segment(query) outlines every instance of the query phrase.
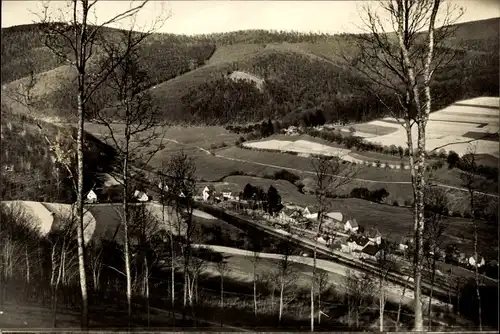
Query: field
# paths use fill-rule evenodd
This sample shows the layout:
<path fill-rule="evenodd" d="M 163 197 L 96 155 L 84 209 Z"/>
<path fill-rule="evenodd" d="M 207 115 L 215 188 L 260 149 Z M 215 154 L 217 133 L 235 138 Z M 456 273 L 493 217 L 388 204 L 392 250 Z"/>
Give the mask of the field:
<path fill-rule="evenodd" d="M 431 114 L 427 126 L 426 142 L 428 150 L 438 149 L 442 147 L 447 151 L 453 150 L 461 156 L 465 154 L 470 146 L 471 139 L 475 139 L 474 144 L 477 154 L 487 154 L 498 158 L 498 135 L 492 139 L 478 139 L 482 136 L 498 133 L 499 127 L 498 113 L 499 109 L 499 97 L 480 97 L 472 99 L 461 101 Z M 392 118 L 386 118 L 362 124 L 352 125 L 355 129 L 372 136 L 364 136 L 367 141 L 389 146 L 394 145 L 406 148 L 406 131 Z M 411 135 L 416 139 L 416 127 Z"/>

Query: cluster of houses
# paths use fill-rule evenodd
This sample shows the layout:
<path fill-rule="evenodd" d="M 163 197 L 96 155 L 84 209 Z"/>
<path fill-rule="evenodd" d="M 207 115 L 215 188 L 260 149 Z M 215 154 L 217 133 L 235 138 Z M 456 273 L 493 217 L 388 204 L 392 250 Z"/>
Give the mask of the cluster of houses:
<path fill-rule="evenodd" d="M 122 197 L 122 190 L 117 187 L 105 188 L 103 189 L 99 188 L 92 188 L 85 196 L 85 202 L 89 204 L 95 204 L 100 202 L 115 202 Z M 152 200 L 152 197 L 145 192 L 139 190 L 135 190 L 133 194 L 133 199 L 139 202 L 148 202 Z"/>
<path fill-rule="evenodd" d="M 227 201 L 240 201 L 240 197 L 238 196 L 234 196 L 232 191 L 228 189 L 224 189 L 221 191 L 217 192 L 214 186 L 212 185 L 206 185 L 202 191 L 202 197 L 203 201 L 207 202 L 210 201 L 216 202 Z"/>
<path fill-rule="evenodd" d="M 355 218 L 346 215 L 339 212 L 329 212 L 324 215 L 320 233 L 317 237 L 317 241 L 328 246 L 335 246 L 333 243 L 341 237 L 340 248 L 341 252 L 349 253 L 359 258 L 375 260 L 380 254 L 380 246 L 382 242 L 381 234 L 377 232 L 373 233 L 361 234 L 360 226 Z M 313 207 L 302 207 L 291 204 L 285 204 L 283 209 L 280 212 L 277 218 L 282 224 L 295 226 L 306 225 L 307 228 L 316 222 L 318 218 L 318 210 Z"/>

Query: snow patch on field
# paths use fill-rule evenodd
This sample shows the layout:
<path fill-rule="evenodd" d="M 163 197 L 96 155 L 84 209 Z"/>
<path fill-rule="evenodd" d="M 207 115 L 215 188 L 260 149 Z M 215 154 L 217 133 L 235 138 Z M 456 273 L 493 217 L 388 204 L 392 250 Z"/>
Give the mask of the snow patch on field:
<path fill-rule="evenodd" d="M 18 208 L 29 216 L 33 227 L 38 230 L 41 236 L 45 236 L 55 229 L 61 219 L 65 219 L 71 216 L 71 205 L 67 204 L 51 203 L 45 203 L 30 201 L 4 201 L 3 203 L 12 208 L 13 207 Z M 89 242 L 93 235 L 96 227 L 96 220 L 90 212 L 84 210 L 84 237 L 85 243 Z"/>
<path fill-rule="evenodd" d="M 247 143 L 242 144 L 245 146 L 253 148 L 273 150 L 295 152 L 299 153 L 312 154 L 324 155 L 333 156 L 341 156 L 346 155 L 351 151 L 346 149 L 337 148 L 304 140 L 291 141 L 279 140 L 268 140 L 264 141 Z"/>
<path fill-rule="evenodd" d="M 462 136 L 468 132 L 494 133 L 499 131 L 499 127 L 498 110 L 483 108 L 488 107 L 497 108 L 500 104 L 500 98 L 496 97 L 482 97 L 473 99 L 462 101 L 431 114 L 427 126 L 427 149 L 431 150 L 442 147 L 447 151 L 453 150 L 461 156 L 466 154 L 471 145 L 468 141 L 472 140 L 470 138 Z M 365 137 L 366 141 L 388 146 L 393 145 L 407 147 L 407 136 L 406 131 L 400 124 L 392 123 L 397 120 L 390 117 L 366 123 L 374 126 L 395 127 L 395 132 L 381 136 Z M 498 142 L 487 140 L 477 140 L 472 142 L 476 149 L 476 154 L 490 154 L 498 158 L 499 157 L 498 146 Z M 412 129 L 412 136 L 415 141 L 417 137 L 415 125 Z"/>

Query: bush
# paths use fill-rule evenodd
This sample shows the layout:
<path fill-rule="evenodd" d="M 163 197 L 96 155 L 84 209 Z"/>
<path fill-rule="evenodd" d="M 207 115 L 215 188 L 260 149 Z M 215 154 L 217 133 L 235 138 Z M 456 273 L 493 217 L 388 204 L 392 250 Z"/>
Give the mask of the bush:
<path fill-rule="evenodd" d="M 295 184 L 296 182 L 300 180 L 300 177 L 288 171 L 289 170 L 282 169 L 282 170 L 275 172 L 273 176 L 273 179 L 278 180 L 283 180 L 288 181 Z"/>
<path fill-rule="evenodd" d="M 404 201 L 404 206 L 410 206 L 411 205 L 411 201 L 407 199 L 405 200 Z"/>
<path fill-rule="evenodd" d="M 376 167 L 380 168 L 381 164 L 380 160 L 376 160 L 375 164 L 376 162 Z"/>
<path fill-rule="evenodd" d="M 392 204 L 394 206 L 399 206 L 399 204 L 397 200 L 394 200 Z"/>
<path fill-rule="evenodd" d="M 460 158 L 456 152 L 452 151 L 450 151 L 447 158 L 448 168 L 451 169 L 458 166 L 459 162 L 460 162 Z"/>

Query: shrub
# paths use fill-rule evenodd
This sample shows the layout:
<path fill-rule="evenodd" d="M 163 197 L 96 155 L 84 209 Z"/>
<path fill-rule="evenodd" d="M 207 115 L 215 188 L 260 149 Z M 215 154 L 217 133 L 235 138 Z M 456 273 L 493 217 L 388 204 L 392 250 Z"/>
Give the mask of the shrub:
<path fill-rule="evenodd" d="M 404 201 L 404 206 L 410 206 L 411 205 L 411 201 L 407 199 L 405 200 Z"/>
<path fill-rule="evenodd" d="M 394 206 L 399 206 L 399 204 L 397 200 L 394 200 L 392 204 Z"/>
<path fill-rule="evenodd" d="M 381 164 L 380 160 L 376 160 L 376 165 L 379 169 L 381 165 Z"/>
<path fill-rule="evenodd" d="M 300 177 L 288 171 L 289 170 L 282 169 L 282 170 L 275 172 L 272 178 L 276 180 L 280 180 L 279 179 L 288 181 L 292 183 L 295 183 L 300 180 Z"/>
<path fill-rule="evenodd" d="M 447 158 L 448 168 L 451 169 L 457 166 L 458 166 L 459 162 L 460 162 L 460 158 L 456 152 L 452 151 L 450 151 Z"/>

